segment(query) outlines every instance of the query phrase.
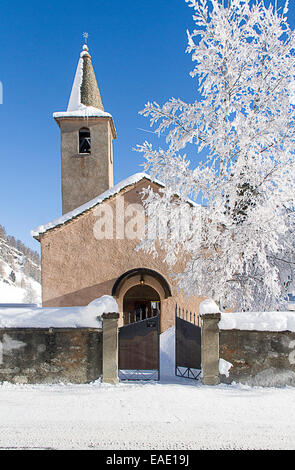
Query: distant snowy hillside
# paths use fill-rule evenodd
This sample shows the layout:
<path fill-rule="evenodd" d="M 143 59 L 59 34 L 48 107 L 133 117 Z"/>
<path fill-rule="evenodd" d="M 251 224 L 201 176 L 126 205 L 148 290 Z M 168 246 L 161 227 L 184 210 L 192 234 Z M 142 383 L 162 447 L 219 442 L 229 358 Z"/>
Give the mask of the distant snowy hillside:
<path fill-rule="evenodd" d="M 4 227 L 0 226 L 0 303 L 41 303 L 41 274 L 40 257 L 38 253 L 33 251 L 24 245 L 20 240 L 15 240 L 14 236 L 7 236 Z"/>

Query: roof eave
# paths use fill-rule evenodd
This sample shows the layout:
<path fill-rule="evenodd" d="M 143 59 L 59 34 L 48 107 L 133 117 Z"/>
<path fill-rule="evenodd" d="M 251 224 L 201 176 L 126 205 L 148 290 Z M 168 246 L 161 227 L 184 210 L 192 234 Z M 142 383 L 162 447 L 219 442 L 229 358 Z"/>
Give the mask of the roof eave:
<path fill-rule="evenodd" d="M 114 123 L 113 118 L 110 116 L 89 116 L 85 115 L 77 116 L 67 116 L 66 114 L 63 116 L 53 116 L 55 121 L 56 121 L 60 128 L 60 122 L 63 121 L 73 121 L 73 122 L 81 119 L 82 118 L 92 121 L 109 120 L 112 132 L 113 137 L 114 141 L 117 137 L 116 129 Z"/>

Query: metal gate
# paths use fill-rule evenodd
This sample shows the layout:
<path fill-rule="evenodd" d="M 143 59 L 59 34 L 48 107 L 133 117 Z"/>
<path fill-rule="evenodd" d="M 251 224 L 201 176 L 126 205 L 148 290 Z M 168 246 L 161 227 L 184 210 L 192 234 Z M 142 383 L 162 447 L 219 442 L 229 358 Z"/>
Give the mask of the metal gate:
<path fill-rule="evenodd" d="M 175 312 L 175 375 L 193 379 L 198 379 L 201 373 L 201 328 L 199 324 L 199 318 L 196 314 L 183 309 L 176 305 Z"/>
<path fill-rule="evenodd" d="M 138 321 L 119 328 L 119 378 L 122 380 L 159 380 L 160 376 L 159 351 L 160 315 Z"/>

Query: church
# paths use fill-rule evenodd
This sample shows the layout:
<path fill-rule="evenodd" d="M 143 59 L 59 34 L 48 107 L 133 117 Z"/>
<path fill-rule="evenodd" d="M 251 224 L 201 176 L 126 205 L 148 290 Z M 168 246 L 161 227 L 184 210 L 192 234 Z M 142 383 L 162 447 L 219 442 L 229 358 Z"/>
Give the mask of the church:
<path fill-rule="evenodd" d="M 93 300 L 104 295 L 111 295 L 116 299 L 120 311 L 119 326 L 121 326 L 159 314 L 162 332 L 174 325 L 176 305 L 185 312 L 193 312 L 198 316 L 198 306 L 202 299 L 197 295 L 188 297 L 178 289 L 176 282 L 173 278 L 161 252 L 155 258 L 142 250 L 135 250 L 141 240 L 134 236 L 126 236 L 126 229 L 133 212 L 142 208 L 143 214 L 142 195 L 143 188 L 152 187 L 155 191 L 165 188 L 161 182 L 153 180 L 146 173 L 137 173 L 113 185 L 113 140 L 117 138 L 113 116 L 105 111 L 96 78 L 88 46 L 84 44 L 79 60 L 67 109 L 65 112 L 57 112 L 52 115 L 60 129 L 61 147 L 61 170 L 62 216 L 33 230 L 31 235 L 41 243 L 42 273 L 42 306 L 47 307 L 66 307 L 87 305 Z M 181 259 L 174 268 L 174 272 L 181 272 L 183 267 Z M 105 236 L 101 236 L 102 227 L 98 225 L 102 217 L 104 221 Z"/>

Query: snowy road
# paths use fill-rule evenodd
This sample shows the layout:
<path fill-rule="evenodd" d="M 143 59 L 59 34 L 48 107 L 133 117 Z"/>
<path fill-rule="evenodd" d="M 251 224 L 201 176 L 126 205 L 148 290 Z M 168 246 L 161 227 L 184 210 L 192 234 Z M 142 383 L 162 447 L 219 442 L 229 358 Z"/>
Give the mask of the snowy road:
<path fill-rule="evenodd" d="M 40 385 L 36 386 L 24 385 L 0 385 L 0 448 L 123 449 L 259 449 L 263 448 L 288 449 L 295 449 L 295 389 L 267 389 L 232 386 L 208 387 L 186 380 L 182 382 L 169 383 L 121 384 L 117 386 L 103 385 L 99 383 L 87 385 Z"/>

